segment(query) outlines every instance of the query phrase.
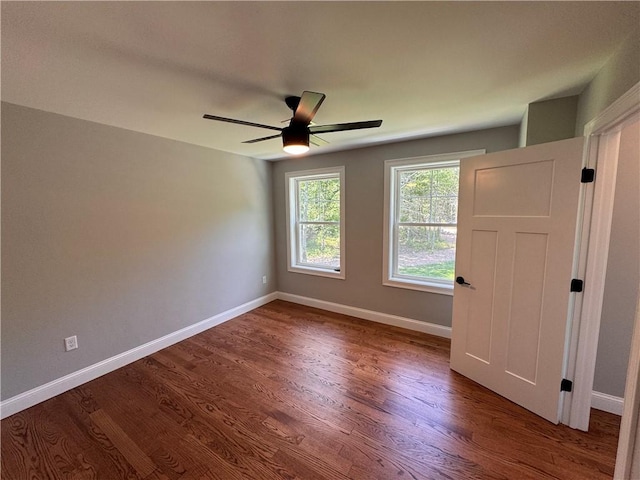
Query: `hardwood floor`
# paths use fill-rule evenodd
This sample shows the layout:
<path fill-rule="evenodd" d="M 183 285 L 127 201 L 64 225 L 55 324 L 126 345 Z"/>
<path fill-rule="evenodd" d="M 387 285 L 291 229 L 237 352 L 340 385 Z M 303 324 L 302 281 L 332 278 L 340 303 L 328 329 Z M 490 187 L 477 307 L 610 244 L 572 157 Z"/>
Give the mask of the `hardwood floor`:
<path fill-rule="evenodd" d="M 276 301 L 6 419 L 1 422 L 2 479 L 180 479 L 450 479 L 596 479 L 612 477 L 620 418 L 594 409 L 589 434 L 551 424 L 449 370 L 449 340 L 280 301 Z"/>

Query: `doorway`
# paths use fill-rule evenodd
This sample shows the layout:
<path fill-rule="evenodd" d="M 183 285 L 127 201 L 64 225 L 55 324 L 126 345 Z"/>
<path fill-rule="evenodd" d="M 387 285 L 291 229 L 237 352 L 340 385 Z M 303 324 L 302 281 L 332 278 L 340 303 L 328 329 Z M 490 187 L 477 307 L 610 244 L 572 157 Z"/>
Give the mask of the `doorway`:
<path fill-rule="evenodd" d="M 563 408 L 562 423 L 581 430 L 588 430 L 596 363 L 596 355 L 600 331 L 609 251 L 622 132 L 640 120 L 640 84 L 639 82 L 585 127 L 586 157 L 586 167 L 596 168 L 596 181 L 585 190 L 584 213 L 581 229 L 582 237 L 579 241 L 579 256 L 576 260 L 576 278 L 585 278 L 584 291 L 581 301 L 576 302 L 567 361 L 567 376 L 573 379 L 574 388 L 566 400 Z"/>

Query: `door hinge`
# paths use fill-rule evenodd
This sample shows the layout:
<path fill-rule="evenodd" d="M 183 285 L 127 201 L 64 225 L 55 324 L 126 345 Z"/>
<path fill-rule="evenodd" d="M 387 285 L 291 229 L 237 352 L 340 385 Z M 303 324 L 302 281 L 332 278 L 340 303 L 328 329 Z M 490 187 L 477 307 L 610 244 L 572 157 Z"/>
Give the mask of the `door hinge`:
<path fill-rule="evenodd" d="M 567 379 L 562 379 L 561 383 L 560 390 L 561 391 L 571 392 L 572 390 L 573 382 Z"/>
<path fill-rule="evenodd" d="M 594 182 L 595 176 L 595 170 L 593 169 L 587 168 L 583 168 L 581 174 L 581 183 L 590 183 Z"/>
<path fill-rule="evenodd" d="M 572 279 L 571 282 L 570 288 L 570 292 L 582 292 L 584 284 L 583 280 L 577 279 Z"/>

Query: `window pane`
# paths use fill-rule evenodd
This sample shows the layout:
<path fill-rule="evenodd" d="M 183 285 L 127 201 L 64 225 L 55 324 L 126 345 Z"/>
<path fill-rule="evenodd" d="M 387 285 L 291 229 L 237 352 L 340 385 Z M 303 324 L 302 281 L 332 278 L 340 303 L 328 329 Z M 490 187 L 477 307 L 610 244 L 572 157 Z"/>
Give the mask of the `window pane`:
<path fill-rule="evenodd" d="M 306 225 L 304 224 L 300 226 L 300 232 L 299 263 L 317 266 L 340 267 L 340 230 L 339 225 Z"/>
<path fill-rule="evenodd" d="M 404 223 L 457 223 L 457 208 L 459 167 L 442 168 L 405 171 L 399 172 L 399 222 Z"/>
<path fill-rule="evenodd" d="M 338 178 L 329 178 L 331 179 L 311 180 L 301 180 L 298 184 L 299 206 L 299 221 L 339 221 L 340 211 L 340 182 Z"/>
<path fill-rule="evenodd" d="M 399 226 L 398 231 L 398 253 L 397 274 L 422 278 L 432 278 L 444 280 L 453 280 L 455 264 L 455 248 L 457 227 L 445 227 Z"/>

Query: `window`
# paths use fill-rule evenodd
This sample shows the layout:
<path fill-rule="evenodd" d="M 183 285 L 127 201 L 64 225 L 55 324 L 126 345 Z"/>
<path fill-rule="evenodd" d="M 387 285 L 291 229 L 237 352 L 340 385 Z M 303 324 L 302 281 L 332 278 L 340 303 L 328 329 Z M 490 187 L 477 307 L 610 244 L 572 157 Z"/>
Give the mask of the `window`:
<path fill-rule="evenodd" d="M 459 171 L 460 158 L 483 154 L 485 151 L 471 151 L 385 162 L 385 205 L 384 270 L 383 283 L 386 285 L 452 295 L 455 264 Z"/>
<path fill-rule="evenodd" d="M 344 167 L 331 168 L 300 172 L 290 172 L 286 174 L 287 213 L 288 235 L 288 271 L 326 276 L 344 279 Z"/>

